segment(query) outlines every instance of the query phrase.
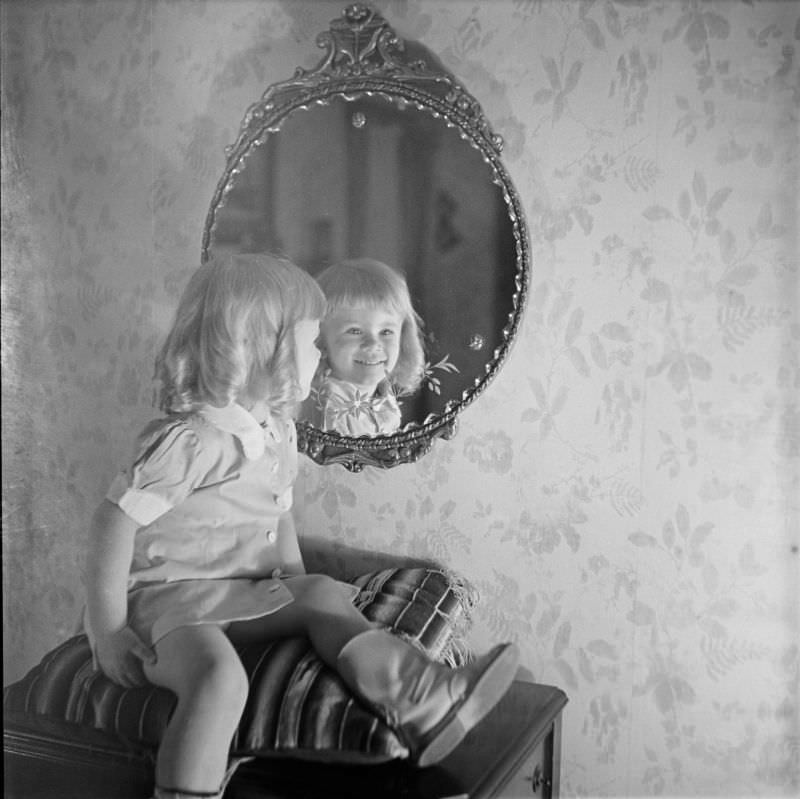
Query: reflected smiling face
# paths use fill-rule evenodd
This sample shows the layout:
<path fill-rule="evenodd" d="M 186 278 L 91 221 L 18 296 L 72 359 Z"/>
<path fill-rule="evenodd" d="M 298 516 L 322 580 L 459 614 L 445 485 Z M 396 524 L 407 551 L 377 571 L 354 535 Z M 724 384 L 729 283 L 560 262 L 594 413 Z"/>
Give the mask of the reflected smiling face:
<path fill-rule="evenodd" d="M 379 384 L 396 366 L 399 354 L 403 318 L 391 309 L 364 307 L 342 307 L 328 314 L 321 326 L 322 345 L 334 378 L 352 383 L 364 392 L 373 393 Z"/>

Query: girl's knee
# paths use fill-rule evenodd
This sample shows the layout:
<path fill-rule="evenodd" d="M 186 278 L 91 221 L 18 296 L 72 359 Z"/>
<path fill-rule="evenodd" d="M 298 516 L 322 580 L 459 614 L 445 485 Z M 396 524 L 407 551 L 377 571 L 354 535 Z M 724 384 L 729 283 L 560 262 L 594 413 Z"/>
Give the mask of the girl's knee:
<path fill-rule="evenodd" d="M 223 695 L 226 701 L 243 707 L 248 694 L 249 681 L 245 670 L 238 656 L 234 658 L 213 660 L 208 665 L 202 676 L 202 684 L 217 693 Z"/>
<path fill-rule="evenodd" d="M 328 608 L 333 604 L 340 602 L 344 597 L 342 590 L 337 581 L 326 575 L 315 574 L 302 576 L 298 585 L 299 591 L 292 590 L 296 600 L 310 607 L 322 609 Z"/>
<path fill-rule="evenodd" d="M 245 670 L 237 654 L 233 650 L 229 653 L 200 653 L 193 660 L 190 672 L 178 693 L 179 698 L 188 699 L 217 707 L 221 713 L 239 715 L 244 708 L 249 690 L 249 681 Z"/>

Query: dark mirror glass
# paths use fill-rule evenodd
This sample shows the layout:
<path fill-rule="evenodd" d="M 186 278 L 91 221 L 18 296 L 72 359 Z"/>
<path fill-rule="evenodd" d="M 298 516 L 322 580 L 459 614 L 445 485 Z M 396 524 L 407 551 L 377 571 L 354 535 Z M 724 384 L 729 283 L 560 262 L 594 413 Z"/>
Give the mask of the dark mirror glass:
<path fill-rule="evenodd" d="M 481 152 L 429 111 L 380 95 L 349 100 L 338 95 L 325 104 L 295 110 L 283 120 L 278 131 L 268 133 L 250 147 L 216 215 L 210 251 L 266 251 L 282 254 L 315 275 L 327 266 L 346 258 L 369 257 L 390 265 L 405 276 L 415 309 L 422 319 L 427 363 L 425 377 L 417 393 L 401 398 L 402 423 L 423 423 L 432 414 L 440 414 L 449 401 L 456 400 L 480 378 L 503 337 L 503 330 L 513 309 L 514 282 L 517 270 L 514 232 L 502 192 Z"/>
<path fill-rule="evenodd" d="M 299 449 L 320 464 L 340 464 L 356 472 L 368 465 L 384 468 L 415 461 L 431 449 L 434 439 L 454 436 L 460 411 L 481 394 L 503 363 L 518 330 L 528 286 L 529 248 L 521 204 L 501 161 L 502 140 L 492 130 L 478 102 L 422 43 L 401 39 L 375 8 L 354 2 L 316 38 L 325 54 L 313 69 L 297 68 L 293 76 L 273 84 L 246 110 L 236 142 L 227 149 L 227 164 L 213 196 L 203 235 L 202 258 L 226 252 L 271 252 L 288 258 L 318 277 L 325 268 L 347 259 L 364 258 L 384 263 L 404 276 L 413 309 L 421 320 L 424 357 L 412 359 L 415 374 L 424 374 L 419 386 L 398 395 L 400 405 L 387 408 L 394 400 L 389 381 L 366 381 L 367 406 L 391 420 L 384 426 L 336 432 L 330 419 L 312 415 L 313 395 L 297 423 Z M 357 363 L 388 373 L 389 357 L 359 357 Z M 347 406 L 361 408 L 362 395 L 346 395 Z"/>

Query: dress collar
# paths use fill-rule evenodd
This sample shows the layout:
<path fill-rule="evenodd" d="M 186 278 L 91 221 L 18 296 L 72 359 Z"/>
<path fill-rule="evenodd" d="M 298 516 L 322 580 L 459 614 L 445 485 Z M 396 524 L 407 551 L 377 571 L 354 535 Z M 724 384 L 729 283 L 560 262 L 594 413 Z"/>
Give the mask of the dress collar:
<path fill-rule="evenodd" d="M 379 382 L 373 394 L 368 394 L 349 381 L 339 379 L 334 377 L 329 371 L 325 378 L 329 383 L 336 387 L 349 398 L 359 398 L 363 401 L 379 402 L 384 400 L 388 396 L 394 396 L 389 379 L 384 379 Z"/>
<path fill-rule="evenodd" d="M 242 406 L 236 403 L 232 403 L 222 408 L 204 404 L 197 412 L 208 421 L 222 431 L 234 435 L 241 443 L 245 456 L 251 460 L 255 460 L 263 456 L 265 449 L 265 434 L 270 435 L 274 441 L 280 441 L 281 437 L 273 419 L 267 418 L 263 425 L 259 424 L 253 415 Z"/>

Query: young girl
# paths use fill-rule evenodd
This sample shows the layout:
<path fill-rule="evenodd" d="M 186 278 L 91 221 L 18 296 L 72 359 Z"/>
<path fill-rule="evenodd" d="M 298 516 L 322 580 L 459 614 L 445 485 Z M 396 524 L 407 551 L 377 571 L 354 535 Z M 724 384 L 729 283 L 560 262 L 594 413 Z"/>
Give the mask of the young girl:
<path fill-rule="evenodd" d="M 309 421 L 317 427 L 349 436 L 390 434 L 400 427 L 402 417 L 396 396 L 413 393 L 419 386 L 424 374 L 424 356 L 419 318 L 414 310 L 405 280 L 392 268 L 376 260 L 363 258 L 341 262 L 326 269 L 317 279 L 328 301 L 328 312 L 321 325 L 322 367 L 313 388 Z"/>
<path fill-rule="evenodd" d="M 247 698 L 248 682 L 233 643 L 306 635 L 322 660 L 334 669 L 355 694 L 395 726 L 420 766 L 442 759 L 501 697 L 513 678 L 517 657 L 515 647 L 502 644 L 464 668 L 452 670 L 433 662 L 399 638 L 370 624 L 351 602 L 355 588 L 321 575 L 306 575 L 290 513 L 297 458 L 292 412 L 307 395 L 320 355 L 315 343 L 326 301 L 311 277 L 290 263 L 269 256 L 239 255 L 201 267 L 190 281 L 157 362 L 165 416 L 148 424 L 140 435 L 130 464 L 114 481 L 92 520 L 87 565 L 87 630 L 98 665 L 110 678 L 127 687 L 148 681 L 173 691 L 178 701 L 159 747 L 156 772 L 156 798 L 220 797 L 226 781 L 229 747 Z"/>

